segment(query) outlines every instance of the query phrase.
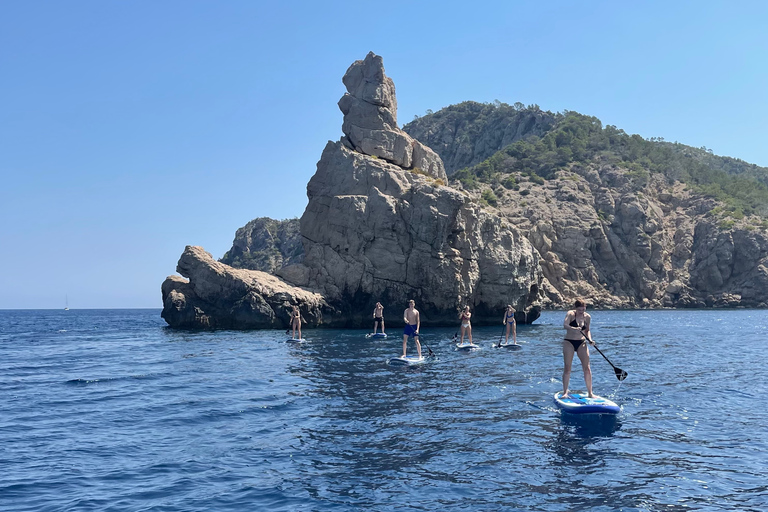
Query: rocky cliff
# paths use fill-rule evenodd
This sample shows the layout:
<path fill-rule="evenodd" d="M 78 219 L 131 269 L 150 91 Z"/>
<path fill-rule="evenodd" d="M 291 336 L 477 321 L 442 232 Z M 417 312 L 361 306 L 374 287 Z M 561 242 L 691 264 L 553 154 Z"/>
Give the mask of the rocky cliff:
<path fill-rule="evenodd" d="M 715 201 L 690 192 L 681 183 L 671 184 L 661 177 L 654 176 L 638 191 L 625 171 L 612 165 L 596 165 L 587 167 L 576 166 L 558 172 L 558 178 L 541 184 L 523 181 L 519 190 L 500 191 L 498 207 L 506 219 L 523 231 L 542 257 L 542 268 L 547 281 L 559 293 L 550 297 L 554 304 L 567 304 L 573 297 L 582 296 L 597 306 L 617 308 L 650 307 L 692 307 L 725 306 L 766 307 L 768 303 L 768 237 L 747 223 L 724 229 L 717 219 L 708 214 L 716 205 Z"/>
<path fill-rule="evenodd" d="M 299 305 L 302 315 L 310 327 L 331 324 L 338 314 L 320 295 L 288 284 L 272 275 L 259 271 L 237 269 L 216 261 L 201 247 L 187 246 L 177 265 L 177 272 L 188 279 L 177 276 L 169 276 L 162 285 L 163 310 L 161 316 L 173 327 L 193 329 L 206 328 L 238 329 L 279 328 L 288 326 L 291 305 Z"/>
<path fill-rule="evenodd" d="M 500 216 L 522 231 L 542 258 L 542 267 L 551 305 L 566 306 L 575 297 L 584 296 L 594 305 L 621 308 L 646 307 L 766 307 L 768 303 L 768 221 L 764 220 L 768 204 L 768 189 L 764 184 L 767 170 L 737 160 L 714 156 L 705 150 L 630 136 L 612 126 L 603 128 L 597 119 L 573 113 L 557 114 L 554 126 L 542 137 L 534 136 L 509 145 L 478 164 L 454 173 L 454 187 L 464 188 L 477 201 L 493 206 Z M 444 117 L 437 114 L 419 120 L 419 132 L 440 133 L 446 129 Z M 485 127 L 472 113 L 474 131 L 483 134 Z M 520 112 L 505 112 L 512 122 Z M 496 125 L 500 122 L 491 115 L 486 115 Z M 503 113 L 505 108 L 485 106 Z"/>
<path fill-rule="evenodd" d="M 344 117 L 341 141 L 328 143 L 307 188 L 309 203 L 300 223 L 304 254 L 303 262 L 277 269 L 276 276 L 234 268 L 215 261 L 200 248 L 187 247 L 176 270 L 189 281 L 171 275 L 162 286 L 165 320 L 176 327 L 253 328 L 287 325 L 286 307 L 298 303 L 314 325 L 367 327 L 374 302 L 381 301 L 397 318 L 409 299 L 415 299 L 425 325 L 455 324 L 460 306 L 471 305 L 476 323 L 497 323 L 507 303 L 519 309 L 518 321 L 533 321 L 538 315 L 538 305 L 548 300 L 538 254 L 523 234 L 466 193 L 446 186 L 447 177 L 440 156 L 397 127 L 395 90 L 392 80 L 385 75 L 381 57 L 372 54 L 352 64 L 342 79 L 347 91 L 338 103 Z"/>
<path fill-rule="evenodd" d="M 232 247 L 219 261 L 234 267 L 273 273 L 277 270 L 285 266 L 302 262 L 303 248 L 301 241 L 299 219 L 289 219 L 280 221 L 263 217 L 252 220 L 237 230 Z"/>

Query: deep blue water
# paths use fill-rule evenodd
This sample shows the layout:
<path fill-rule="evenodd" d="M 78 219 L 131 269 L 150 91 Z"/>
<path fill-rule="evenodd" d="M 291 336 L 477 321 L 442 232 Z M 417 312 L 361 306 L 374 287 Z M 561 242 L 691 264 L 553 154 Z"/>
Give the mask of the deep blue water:
<path fill-rule="evenodd" d="M 768 510 L 768 415 L 765 408 L 768 311 L 592 311 L 594 340 L 613 363 L 630 373 L 622 384 L 596 351 L 592 355 L 595 392 L 613 399 L 623 408 L 617 420 L 574 419 L 555 410 L 551 395 L 561 389 L 563 312 L 546 312 L 534 325 L 518 327 L 525 348 L 516 352 L 492 348 L 501 328 L 475 328 L 475 338 L 484 348 L 468 354 L 454 351 L 450 339 L 454 329 L 423 329 L 424 340 L 439 358 L 419 368 L 387 367 L 386 358 L 400 354 L 402 337 L 371 342 L 362 331 L 306 330 L 307 343 L 287 344 L 282 331 L 189 333 L 167 329 L 157 310 L 0 311 L 0 510 L 196 511 L 505 510 L 562 511 L 585 510 Z M 583 389 L 583 377 L 576 361 L 571 389 Z"/>

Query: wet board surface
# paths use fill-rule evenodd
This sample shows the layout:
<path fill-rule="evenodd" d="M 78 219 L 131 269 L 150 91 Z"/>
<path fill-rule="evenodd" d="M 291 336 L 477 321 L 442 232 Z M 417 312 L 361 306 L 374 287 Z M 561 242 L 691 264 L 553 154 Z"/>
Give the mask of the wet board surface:
<path fill-rule="evenodd" d="M 376 334 L 370 333 L 372 334 L 368 334 L 367 337 L 372 338 L 379 338 L 384 339 L 382 338 L 387 338 L 387 334 L 383 333 L 374 333 Z"/>
<path fill-rule="evenodd" d="M 559 408 L 564 411 L 573 414 L 618 414 L 620 410 L 619 406 L 614 402 L 606 398 L 595 395 L 593 398 L 588 398 L 586 393 L 571 392 L 567 398 L 561 398 L 562 391 L 554 394 L 554 401 Z"/>
<path fill-rule="evenodd" d="M 522 345 L 510 343 L 506 344 L 502 343 L 501 345 L 498 345 L 498 348 L 502 348 L 513 351 L 522 349 Z"/>
<path fill-rule="evenodd" d="M 298 339 L 292 338 L 285 341 L 288 343 L 297 343 L 304 342 L 307 340 L 305 339 Z"/>
<path fill-rule="evenodd" d="M 479 349 L 482 348 L 478 345 L 473 343 L 466 343 L 462 344 L 458 343 L 456 346 L 457 350 L 462 350 L 467 351 L 472 350 Z"/>

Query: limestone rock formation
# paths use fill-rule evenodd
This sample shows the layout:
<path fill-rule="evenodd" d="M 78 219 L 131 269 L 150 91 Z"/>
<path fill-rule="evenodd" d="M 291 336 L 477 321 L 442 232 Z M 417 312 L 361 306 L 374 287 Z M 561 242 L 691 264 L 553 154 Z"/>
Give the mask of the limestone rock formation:
<path fill-rule="evenodd" d="M 520 312 L 543 298 L 540 289 L 542 278 L 538 257 L 528 241 L 516 230 L 457 190 L 439 184 L 431 178 L 410 172 L 390 163 L 351 150 L 338 142 L 328 144 L 308 187 L 309 203 L 301 221 L 305 252 L 303 264 L 282 269 L 277 274 L 298 285 L 316 288 L 333 304 L 338 304 L 355 326 L 361 313 L 367 316 L 376 300 L 404 308 L 406 299 L 415 298 L 426 323 L 454 323 L 458 307 L 469 303 L 478 322 L 495 322 L 507 303 L 512 303 Z"/>
<path fill-rule="evenodd" d="M 221 262 L 237 268 L 242 268 L 272 273 L 285 266 L 301 262 L 303 257 L 303 249 L 300 236 L 298 219 L 289 219 L 280 221 L 269 218 L 263 217 L 252 220 L 237 230 L 231 249 L 221 258 Z"/>
<path fill-rule="evenodd" d="M 768 258 L 768 202 L 760 204 L 742 195 L 750 179 L 756 189 L 753 198 L 764 197 L 762 184 L 768 183 L 768 170 L 736 159 L 714 155 L 705 149 L 630 136 L 614 127 L 603 128 L 599 120 L 574 113 L 554 114 L 530 107 L 464 102 L 414 120 L 402 129 L 430 145 L 444 159 L 449 175 L 457 179 L 452 185 L 466 190 L 478 203 L 489 198 L 500 216 L 521 230 L 540 254 L 544 276 L 542 287 L 554 307 L 568 306 L 575 297 L 583 296 L 594 305 L 617 308 L 694 307 L 768 307 Z M 723 204 L 701 192 L 710 177 L 713 181 L 709 190 L 728 189 L 732 200 Z M 589 137 L 570 135 L 592 129 Z M 690 189 L 680 179 L 691 180 Z M 728 174 L 736 181 L 727 184 Z M 451 172 L 477 164 L 458 173 Z"/>
<path fill-rule="evenodd" d="M 337 104 L 344 115 L 342 130 L 345 136 L 341 141 L 349 148 L 370 156 L 381 158 L 405 169 L 418 169 L 435 178 L 445 181 L 446 176 L 442 161 L 433 150 L 419 142 L 397 127 L 397 106 L 394 83 L 384 72 L 382 58 L 370 52 L 363 61 L 357 61 L 350 66 L 343 78 L 347 91 Z"/>
<path fill-rule="evenodd" d="M 274 276 L 263 272 L 233 268 L 217 261 L 201 247 L 187 246 L 177 265 L 177 272 L 189 280 L 170 275 L 162 285 L 163 317 L 171 326 L 190 329 L 209 328 L 245 329 L 252 328 L 284 328 L 288 326 L 291 305 L 299 304 L 302 315 L 310 327 L 331 323 L 336 313 L 319 294 L 288 285 Z"/>
<path fill-rule="evenodd" d="M 646 185 L 639 187 L 627 178 L 627 173 L 613 165 L 597 165 L 560 171 L 557 178 L 540 185 L 524 181 L 518 190 L 501 193 L 499 212 L 526 235 L 541 257 L 545 282 L 558 294 L 549 294 L 553 305 L 566 306 L 575 297 L 584 296 L 594 305 L 611 308 L 706 307 L 768 307 L 768 236 L 746 224 L 723 230 L 707 213 L 715 207 L 715 201 L 689 192 L 681 183 L 671 184 L 661 176 L 651 176 Z"/>
<path fill-rule="evenodd" d="M 476 322 L 495 322 L 507 303 L 512 303 L 521 313 L 521 322 L 525 319 L 523 310 L 544 298 L 541 288 L 542 276 L 537 255 L 525 237 L 460 191 L 444 186 L 445 174 L 440 157 L 396 127 L 394 85 L 384 73 L 381 58 L 372 54 L 350 66 L 344 78 L 348 93 L 338 102 L 344 116 L 342 141 L 328 143 L 307 188 L 309 203 L 300 221 L 305 252 L 303 264 L 285 267 L 276 273 L 291 283 L 318 290 L 350 320 L 350 325 L 359 325 L 377 300 L 404 308 L 406 299 L 415 298 L 426 323 L 454 323 L 458 307 L 468 304 L 474 309 Z"/>
<path fill-rule="evenodd" d="M 425 325 L 455 324 L 459 307 L 471 305 L 476 323 L 499 323 L 505 305 L 512 304 L 518 309 L 518 321 L 530 322 L 538 318 L 540 301 L 546 300 L 538 254 L 520 232 L 461 191 L 445 186 L 446 176 L 441 157 L 397 127 L 394 83 L 385 75 L 381 58 L 371 53 L 364 60 L 353 63 L 343 78 L 347 91 L 338 104 L 344 115 L 342 140 L 328 143 L 307 188 L 309 203 L 300 223 L 304 252 L 304 262 L 277 269 L 277 277 L 262 272 L 237 269 L 215 261 L 199 247 L 187 247 L 176 268 L 188 281 L 171 275 L 162 286 L 165 320 L 175 327 L 246 328 L 285 327 L 289 304 L 299 304 L 310 325 L 367 327 L 375 301 L 385 302 L 389 317 L 398 317 L 410 298 L 415 299 Z"/>

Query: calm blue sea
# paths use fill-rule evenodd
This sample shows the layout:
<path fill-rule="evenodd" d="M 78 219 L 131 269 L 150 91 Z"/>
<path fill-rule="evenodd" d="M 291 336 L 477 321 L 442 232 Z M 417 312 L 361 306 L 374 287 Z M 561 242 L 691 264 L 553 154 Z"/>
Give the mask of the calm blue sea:
<path fill-rule="evenodd" d="M 563 312 L 546 312 L 535 324 L 518 328 L 524 348 L 516 352 L 492 348 L 502 328 L 476 328 L 479 351 L 463 354 L 452 349 L 453 329 L 424 329 L 424 341 L 439 357 L 428 365 L 412 368 L 387 367 L 386 358 L 400 354 L 402 338 L 392 322 L 389 340 L 370 341 L 364 331 L 306 330 L 307 343 L 288 344 L 282 331 L 181 333 L 167 328 L 156 310 L 0 311 L 0 509 L 26 511 L 345 511 L 454 510 L 599 511 L 768 510 L 768 434 L 766 350 L 768 311 L 592 311 L 594 340 L 613 363 L 630 374 L 621 384 L 608 364 L 594 351 L 592 361 L 596 392 L 611 398 L 623 407 L 617 420 L 575 420 L 556 411 L 551 396 L 561 388 Z M 576 362 L 571 387 L 583 390 L 583 377 Z"/>

